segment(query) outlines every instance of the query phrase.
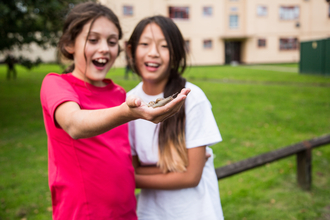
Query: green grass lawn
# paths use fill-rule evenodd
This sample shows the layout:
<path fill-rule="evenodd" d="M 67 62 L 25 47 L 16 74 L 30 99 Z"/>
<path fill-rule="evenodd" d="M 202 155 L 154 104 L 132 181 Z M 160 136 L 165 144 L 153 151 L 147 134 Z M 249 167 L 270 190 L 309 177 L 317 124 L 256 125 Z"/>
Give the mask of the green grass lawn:
<path fill-rule="evenodd" d="M 213 111 L 224 141 L 214 145 L 215 165 L 217 167 L 238 161 L 299 142 L 330 133 L 330 77 L 260 69 L 249 66 L 212 66 L 208 67 L 189 67 L 184 76 L 190 81 L 203 89 L 213 106 Z M 0 65 L 0 211 L 0 220 L 12 219 L 43 220 L 51 219 L 51 201 L 48 187 L 47 160 L 47 143 L 39 97 L 40 86 L 43 78 L 48 72 L 61 72 L 61 68 L 55 65 L 42 65 L 29 71 L 18 66 L 18 79 L 6 81 L 6 66 Z M 311 219 L 324 220 L 330 215 L 330 145 L 313 149 L 312 188 L 310 192 L 303 191 L 297 186 L 296 175 L 296 158 L 293 156 L 219 181 L 219 186 L 225 219 L 234 220 L 281 220 L 292 219 L 307 220 Z M 124 68 L 115 68 L 110 71 L 108 76 L 128 91 L 139 82 L 139 78 L 130 76 L 129 80 L 124 80 Z M 281 64 L 273 66 L 297 68 L 297 64 Z"/>

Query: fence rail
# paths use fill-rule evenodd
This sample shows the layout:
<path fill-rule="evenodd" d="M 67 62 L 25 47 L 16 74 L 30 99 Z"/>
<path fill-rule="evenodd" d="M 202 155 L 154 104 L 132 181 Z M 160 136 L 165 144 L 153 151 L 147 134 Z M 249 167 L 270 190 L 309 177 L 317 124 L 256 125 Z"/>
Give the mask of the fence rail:
<path fill-rule="evenodd" d="M 325 145 L 330 143 L 330 135 L 325 135 L 327 136 L 323 136 L 295 144 L 273 151 L 266 153 L 253 157 L 228 165 L 221 167 L 215 169 L 218 180 L 252 169 L 266 164 L 275 161 L 297 154 L 297 182 L 303 189 L 307 190 L 311 190 L 311 183 L 312 179 L 311 175 L 312 161 L 312 149 L 321 146 Z"/>
<path fill-rule="evenodd" d="M 330 133 L 329 135 L 323 136 L 291 145 L 280 149 L 249 158 L 232 164 L 217 168 L 215 170 L 218 180 L 252 169 L 266 164 L 272 162 L 297 154 L 297 181 L 299 186 L 306 190 L 310 190 L 311 188 L 312 174 L 311 176 L 312 160 L 312 149 L 318 147 L 330 144 Z M 137 200 L 140 194 L 136 194 Z"/>

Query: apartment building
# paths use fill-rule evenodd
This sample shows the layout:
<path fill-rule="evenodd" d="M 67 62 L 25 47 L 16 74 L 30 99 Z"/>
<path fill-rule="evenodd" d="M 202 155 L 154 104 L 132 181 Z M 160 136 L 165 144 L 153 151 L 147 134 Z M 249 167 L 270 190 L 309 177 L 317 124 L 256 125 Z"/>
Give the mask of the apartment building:
<path fill-rule="evenodd" d="M 184 36 L 189 54 L 189 64 L 194 65 L 217 65 L 237 63 L 249 64 L 262 63 L 299 62 L 299 42 L 330 37 L 330 2 L 326 0 L 138 0 L 98 0 L 103 4 L 111 8 L 119 16 L 124 34 L 122 46 L 124 46 L 135 26 L 143 17 L 155 15 L 163 15 L 172 18 L 179 28 Z M 116 62 L 115 66 L 124 66 L 126 61 L 123 53 Z"/>
<path fill-rule="evenodd" d="M 120 43 L 123 49 L 135 26 L 140 20 L 148 16 L 161 15 L 171 17 L 180 29 L 185 39 L 188 52 L 188 61 L 190 65 L 218 65 L 238 63 L 246 64 L 263 63 L 299 62 L 299 43 L 303 41 L 316 40 L 330 37 L 330 0 L 99 0 L 99 2 L 111 8 L 119 17 L 124 35 Z M 17 56 L 22 55 L 34 59 L 41 57 L 44 62 L 51 62 L 56 60 L 56 48 L 44 50 L 31 43 L 30 49 L 12 52 Z M 121 53 L 120 57 L 115 61 L 115 66 L 121 67 L 126 65 L 125 54 Z"/>

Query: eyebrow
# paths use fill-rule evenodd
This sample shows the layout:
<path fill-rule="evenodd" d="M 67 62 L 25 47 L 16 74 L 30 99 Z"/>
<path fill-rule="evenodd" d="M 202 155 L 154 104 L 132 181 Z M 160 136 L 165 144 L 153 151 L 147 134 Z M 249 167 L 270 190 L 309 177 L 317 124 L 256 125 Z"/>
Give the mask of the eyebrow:
<path fill-rule="evenodd" d="M 89 36 L 93 34 L 94 35 L 103 35 L 98 32 L 95 32 L 91 31 L 89 32 Z M 119 37 L 118 34 L 114 33 L 115 34 L 110 34 L 110 37 L 114 37 L 118 38 Z"/>
<path fill-rule="evenodd" d="M 154 40 L 154 37 L 145 36 L 141 36 L 140 40 L 141 39 L 146 38 L 146 39 L 150 39 Z M 166 38 L 162 38 L 157 41 L 166 41 Z"/>

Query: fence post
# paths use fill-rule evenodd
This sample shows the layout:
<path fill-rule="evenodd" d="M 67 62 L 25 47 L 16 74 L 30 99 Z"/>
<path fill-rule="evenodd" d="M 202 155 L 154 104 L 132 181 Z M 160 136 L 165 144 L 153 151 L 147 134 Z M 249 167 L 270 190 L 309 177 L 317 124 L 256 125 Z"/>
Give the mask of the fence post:
<path fill-rule="evenodd" d="M 298 184 L 302 189 L 306 190 L 310 190 L 311 188 L 312 176 L 311 172 L 312 168 L 312 151 L 311 144 L 308 142 L 304 142 L 305 148 L 307 149 L 297 153 L 297 180 Z"/>

